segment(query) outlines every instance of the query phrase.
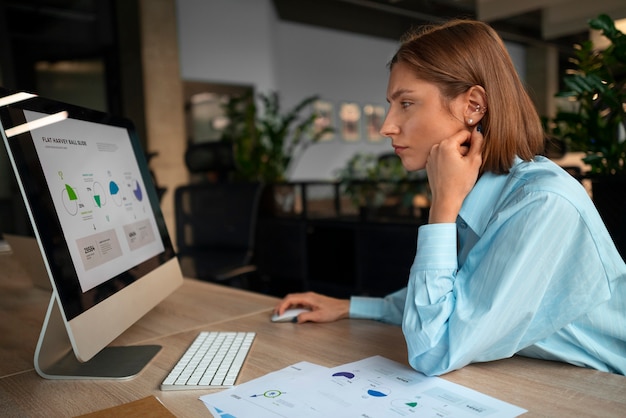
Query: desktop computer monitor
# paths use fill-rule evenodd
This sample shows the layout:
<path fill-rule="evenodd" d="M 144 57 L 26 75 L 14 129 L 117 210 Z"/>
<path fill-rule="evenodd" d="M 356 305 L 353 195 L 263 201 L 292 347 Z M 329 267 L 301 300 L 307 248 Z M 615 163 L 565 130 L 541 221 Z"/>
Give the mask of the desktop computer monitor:
<path fill-rule="evenodd" d="M 35 368 L 41 376 L 48 378 L 126 378 L 137 374 L 158 351 L 160 346 L 110 346 L 111 342 L 178 287 L 182 282 L 182 274 L 164 221 L 155 187 L 140 142 L 130 121 L 107 114 L 21 92 L 12 92 L 0 89 L 0 131 L 18 182 L 53 290 L 35 354 Z"/>

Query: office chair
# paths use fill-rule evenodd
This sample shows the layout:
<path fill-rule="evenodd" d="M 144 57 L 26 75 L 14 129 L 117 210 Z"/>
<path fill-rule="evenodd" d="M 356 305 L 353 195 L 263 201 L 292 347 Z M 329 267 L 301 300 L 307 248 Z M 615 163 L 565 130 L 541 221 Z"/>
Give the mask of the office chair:
<path fill-rule="evenodd" d="M 176 239 L 181 267 L 185 276 L 242 287 L 248 287 L 248 276 L 257 270 L 253 262 L 255 234 L 259 203 L 262 189 L 261 183 L 227 182 L 205 182 L 177 187 L 175 194 Z"/>

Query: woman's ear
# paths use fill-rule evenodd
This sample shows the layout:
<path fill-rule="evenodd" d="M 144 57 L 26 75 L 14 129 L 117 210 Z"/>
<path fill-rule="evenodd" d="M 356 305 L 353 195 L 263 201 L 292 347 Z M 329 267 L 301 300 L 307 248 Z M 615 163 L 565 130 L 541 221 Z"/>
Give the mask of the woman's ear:
<path fill-rule="evenodd" d="M 480 122 L 487 110 L 487 99 L 485 90 L 482 86 L 474 85 L 466 93 L 466 97 L 465 122 L 471 128 Z"/>

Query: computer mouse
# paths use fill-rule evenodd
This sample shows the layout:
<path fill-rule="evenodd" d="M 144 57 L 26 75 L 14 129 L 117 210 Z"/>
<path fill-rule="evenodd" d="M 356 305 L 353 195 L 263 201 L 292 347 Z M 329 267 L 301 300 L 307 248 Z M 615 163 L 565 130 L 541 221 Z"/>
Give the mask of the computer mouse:
<path fill-rule="evenodd" d="M 282 315 L 274 314 L 272 315 L 271 320 L 273 322 L 293 322 L 298 315 L 304 312 L 309 312 L 311 309 L 303 308 L 291 308 L 286 310 Z"/>

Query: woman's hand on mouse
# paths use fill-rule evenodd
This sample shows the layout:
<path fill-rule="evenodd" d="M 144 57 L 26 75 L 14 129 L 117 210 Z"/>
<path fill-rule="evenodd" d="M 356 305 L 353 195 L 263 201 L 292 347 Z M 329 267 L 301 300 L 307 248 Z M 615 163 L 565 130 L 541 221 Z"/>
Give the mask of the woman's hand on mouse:
<path fill-rule="evenodd" d="M 350 300 L 346 299 L 339 299 L 326 296 L 313 292 L 299 293 L 289 294 L 283 298 L 275 308 L 274 313 L 282 314 L 286 309 L 298 307 L 310 308 L 310 312 L 301 313 L 298 317 L 298 323 L 309 322 L 331 322 L 349 317 Z"/>

